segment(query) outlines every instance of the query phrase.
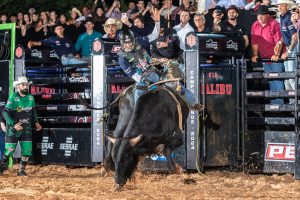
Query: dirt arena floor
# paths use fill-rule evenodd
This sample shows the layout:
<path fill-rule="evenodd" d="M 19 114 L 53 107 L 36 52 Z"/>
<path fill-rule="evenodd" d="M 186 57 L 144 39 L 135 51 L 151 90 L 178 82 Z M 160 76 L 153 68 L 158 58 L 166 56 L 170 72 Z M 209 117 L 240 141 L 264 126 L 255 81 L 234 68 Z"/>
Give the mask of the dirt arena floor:
<path fill-rule="evenodd" d="M 296 199 L 300 199 L 300 181 L 295 181 L 292 175 L 254 175 L 232 172 L 220 172 L 218 171 L 208 172 L 203 175 L 181 173 L 169 175 L 135 173 L 135 178 L 129 182 L 120 192 L 112 192 L 114 183 L 113 178 L 113 172 L 106 177 L 99 177 L 99 167 L 89 168 L 67 168 L 63 166 L 43 166 L 29 165 L 27 168 L 28 177 L 16 177 L 17 165 L 10 170 L 5 172 L 0 178 L 0 199 L 51 199 L 78 199 L 82 200 L 89 199 L 162 199 L 166 200 L 173 199 L 189 200 L 192 199 L 274 199 L 282 199 L 287 198 Z"/>

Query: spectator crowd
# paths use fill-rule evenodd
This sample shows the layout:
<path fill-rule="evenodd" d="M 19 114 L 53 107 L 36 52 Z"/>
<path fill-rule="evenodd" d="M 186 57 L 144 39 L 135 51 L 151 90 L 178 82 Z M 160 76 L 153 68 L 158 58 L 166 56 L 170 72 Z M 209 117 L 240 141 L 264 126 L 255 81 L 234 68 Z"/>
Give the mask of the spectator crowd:
<path fill-rule="evenodd" d="M 95 0 L 93 5 L 85 5 L 80 10 L 75 7 L 66 13 L 59 13 L 54 10 L 37 12 L 34 8 L 30 8 L 27 14 L 20 12 L 15 15 L 8 16 L 4 13 L 1 13 L 0 23 L 16 22 L 17 43 L 29 48 L 44 45 L 53 47 L 61 59 L 63 63 L 68 64 L 90 62 L 92 42 L 96 39 L 105 39 L 118 40 L 118 34 L 121 30 L 130 29 L 134 34 L 140 44 L 154 59 L 174 59 L 182 63 L 182 53 L 185 48 L 185 37 L 189 32 L 206 33 L 228 33 L 243 37 L 247 51 L 245 56 L 251 59 L 254 64 L 260 58 L 266 58 L 277 62 L 281 57 L 284 61 L 289 57 L 293 57 L 298 47 L 298 31 L 300 27 L 300 20 L 299 7 L 294 0 L 230 0 L 226 1 L 218 0 L 206 0 L 210 7 L 205 12 L 199 13 L 199 5 L 202 1 L 181 0 L 180 5 L 175 6 L 172 0 L 151 0 L 147 1 L 141 0 L 129 0 L 125 13 L 119 0 L 111 2 L 103 0 Z M 295 71 L 294 61 L 290 60 L 282 63 L 262 63 L 266 72 Z M 291 89 L 296 88 L 292 79 L 285 81 L 269 81 L 270 88 L 274 90 Z M 284 103 L 281 99 L 273 103 Z"/>

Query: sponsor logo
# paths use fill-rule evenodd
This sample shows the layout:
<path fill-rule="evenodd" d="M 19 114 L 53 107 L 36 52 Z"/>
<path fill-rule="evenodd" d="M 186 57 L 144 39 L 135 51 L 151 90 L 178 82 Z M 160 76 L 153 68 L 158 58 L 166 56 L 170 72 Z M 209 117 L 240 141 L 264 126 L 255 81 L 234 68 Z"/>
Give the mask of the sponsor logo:
<path fill-rule="evenodd" d="M 38 49 L 33 49 L 31 52 L 31 57 L 43 58 L 42 57 L 42 52 L 37 50 Z"/>
<path fill-rule="evenodd" d="M 23 112 L 21 111 L 26 112 L 30 112 L 32 109 L 32 107 L 24 107 L 26 108 L 17 107 L 16 110 L 18 112 Z"/>
<path fill-rule="evenodd" d="M 111 52 L 112 53 L 118 53 L 120 51 L 121 47 L 120 45 L 113 45 Z"/>
<path fill-rule="evenodd" d="M 60 150 L 64 150 L 65 151 L 65 155 L 66 157 L 70 157 L 73 150 L 74 151 L 78 151 L 78 144 L 74 144 L 73 141 L 73 137 L 67 137 L 66 139 L 66 143 L 60 143 Z"/>
<path fill-rule="evenodd" d="M 232 95 L 232 90 L 233 92 L 232 86 L 233 88 L 232 84 L 205 84 L 205 87 L 202 83 L 200 86 L 200 90 L 201 94 L 204 94 L 205 91 L 205 94 L 209 94 L 216 95 L 214 94 L 225 95 Z"/>
<path fill-rule="evenodd" d="M 26 118 L 28 119 L 20 119 L 19 122 L 23 124 L 21 125 L 29 124 L 30 120 L 31 119 Z"/>
<path fill-rule="evenodd" d="M 274 77 L 272 78 L 277 77 L 279 76 L 279 73 L 269 73 L 269 78 Z"/>
<path fill-rule="evenodd" d="M 42 138 L 42 143 L 38 144 L 41 146 L 39 146 L 41 149 L 41 153 L 42 155 L 46 155 L 48 154 L 48 150 L 53 150 L 54 148 L 54 143 L 50 143 L 49 141 L 49 137 L 45 136 Z"/>
<path fill-rule="evenodd" d="M 226 48 L 229 49 L 238 50 L 238 44 L 237 43 L 232 41 L 233 40 L 230 40 L 226 42 Z"/>
<path fill-rule="evenodd" d="M 55 92 L 55 88 L 50 88 L 35 86 L 31 86 L 31 94 L 54 94 Z"/>
<path fill-rule="evenodd" d="M 18 47 L 15 51 L 16 58 L 21 58 L 23 54 L 23 49 L 20 47 Z"/>
<path fill-rule="evenodd" d="M 76 117 L 74 120 L 75 123 L 90 123 L 91 121 L 91 117 Z"/>
<path fill-rule="evenodd" d="M 71 77 L 70 76 L 69 81 L 73 83 L 74 81 L 74 83 L 77 82 L 89 82 L 89 79 L 87 77 L 81 76 L 83 77 Z"/>
<path fill-rule="evenodd" d="M 58 55 L 57 54 L 54 50 L 51 50 L 50 53 L 50 58 L 54 58 L 59 59 Z"/>
<path fill-rule="evenodd" d="M 217 50 L 218 48 L 218 43 L 214 41 L 211 39 L 210 39 L 206 41 L 206 48 L 210 49 L 214 49 Z"/>
<path fill-rule="evenodd" d="M 52 97 L 52 95 L 47 95 L 49 94 L 45 95 L 42 95 L 42 99 L 51 99 Z"/>
<path fill-rule="evenodd" d="M 295 158 L 295 148 L 294 144 L 288 143 L 268 143 L 266 148 L 265 159 L 267 161 L 279 161 L 290 162 L 294 162 Z"/>
<path fill-rule="evenodd" d="M 49 111 L 52 111 L 57 110 L 57 106 L 47 106 L 47 108 L 45 108 Z"/>
<path fill-rule="evenodd" d="M 195 35 L 191 34 L 188 36 L 187 35 L 186 41 L 187 45 L 191 48 L 196 45 L 197 41 L 197 39 Z"/>
<path fill-rule="evenodd" d="M 68 111 L 82 111 L 86 110 L 86 107 L 82 105 L 69 105 L 68 107 Z"/>
<path fill-rule="evenodd" d="M 102 47 L 102 45 L 100 41 L 98 40 L 96 40 L 93 44 L 93 50 L 98 53 L 101 49 Z"/>
<path fill-rule="evenodd" d="M 278 110 L 279 109 L 279 105 L 271 105 L 270 108 L 270 110 Z"/>

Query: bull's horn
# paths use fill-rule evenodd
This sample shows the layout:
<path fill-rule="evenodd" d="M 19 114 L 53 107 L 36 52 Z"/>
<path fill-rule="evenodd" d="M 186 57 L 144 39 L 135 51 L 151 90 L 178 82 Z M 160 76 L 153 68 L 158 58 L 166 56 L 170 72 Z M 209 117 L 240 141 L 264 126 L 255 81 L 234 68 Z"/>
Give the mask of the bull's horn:
<path fill-rule="evenodd" d="M 114 144 L 115 143 L 117 139 L 111 136 L 106 135 L 107 139 L 108 139 Z"/>
<path fill-rule="evenodd" d="M 143 135 L 141 133 L 140 135 L 134 138 L 129 139 L 130 145 L 133 147 L 140 143 L 142 140 L 143 139 Z"/>

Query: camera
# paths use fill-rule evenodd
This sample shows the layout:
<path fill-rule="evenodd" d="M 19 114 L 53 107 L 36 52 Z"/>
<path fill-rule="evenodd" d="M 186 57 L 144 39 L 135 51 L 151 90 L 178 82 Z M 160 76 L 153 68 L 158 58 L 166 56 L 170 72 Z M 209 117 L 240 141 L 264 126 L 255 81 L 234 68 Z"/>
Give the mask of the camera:
<path fill-rule="evenodd" d="M 297 8 L 293 8 L 292 7 L 291 12 L 295 13 L 299 13 L 299 9 Z"/>
<path fill-rule="evenodd" d="M 222 13 L 222 11 L 218 9 L 216 9 L 215 12 L 217 16 L 220 16 Z"/>

